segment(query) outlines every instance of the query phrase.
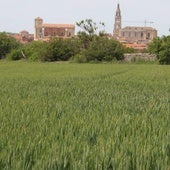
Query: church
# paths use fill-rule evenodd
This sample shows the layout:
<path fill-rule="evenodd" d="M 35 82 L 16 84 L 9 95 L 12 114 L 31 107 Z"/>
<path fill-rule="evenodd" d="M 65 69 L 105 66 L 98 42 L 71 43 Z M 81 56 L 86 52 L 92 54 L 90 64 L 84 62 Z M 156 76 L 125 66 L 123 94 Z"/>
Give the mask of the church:
<path fill-rule="evenodd" d="M 127 26 L 123 28 L 122 27 L 122 20 L 120 6 L 118 3 L 115 18 L 114 28 L 113 33 L 113 37 L 124 44 L 129 47 L 142 49 L 147 47 L 147 44 L 151 42 L 153 39 L 157 37 L 157 30 L 151 27 L 147 27 Z"/>
<path fill-rule="evenodd" d="M 50 38 L 51 37 L 60 37 L 65 38 L 74 37 L 75 35 L 75 25 L 71 24 L 53 24 L 43 23 L 43 19 L 39 17 L 38 17 L 36 18 L 35 19 L 35 27 L 34 36 L 34 40 L 45 40 L 43 41 L 47 40 L 47 42 Z"/>

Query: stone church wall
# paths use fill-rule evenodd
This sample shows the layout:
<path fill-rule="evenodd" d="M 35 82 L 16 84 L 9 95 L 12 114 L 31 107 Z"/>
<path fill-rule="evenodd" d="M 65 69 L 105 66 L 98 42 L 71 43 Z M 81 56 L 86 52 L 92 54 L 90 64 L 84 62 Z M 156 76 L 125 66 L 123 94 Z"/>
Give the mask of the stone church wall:
<path fill-rule="evenodd" d="M 156 61 L 156 55 L 151 54 L 147 53 L 127 53 L 125 54 L 124 55 L 124 59 L 126 62 L 137 61 L 141 60 L 144 61 Z"/>

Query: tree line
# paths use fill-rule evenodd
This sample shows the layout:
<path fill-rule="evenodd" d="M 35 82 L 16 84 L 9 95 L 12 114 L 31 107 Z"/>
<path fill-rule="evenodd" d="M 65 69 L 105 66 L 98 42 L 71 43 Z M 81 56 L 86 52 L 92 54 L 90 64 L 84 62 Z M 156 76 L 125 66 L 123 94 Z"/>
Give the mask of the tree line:
<path fill-rule="evenodd" d="M 26 59 L 30 61 L 66 61 L 70 60 L 74 62 L 97 62 L 117 60 L 124 60 L 124 53 L 128 53 L 135 52 L 135 50 L 126 47 L 116 40 L 107 36 L 106 35 L 104 30 L 99 30 L 97 24 L 90 19 L 86 19 L 76 23 L 81 29 L 78 33 L 76 37 L 64 39 L 62 38 L 51 37 L 48 42 L 40 41 L 34 41 L 26 44 L 22 44 L 13 38 L 9 36 L 5 33 L 0 33 L 0 58 L 6 58 L 11 60 L 15 60 Z M 149 44 L 148 48 L 148 52 L 156 54 L 160 64 L 170 64 L 170 35 L 165 37 L 159 38 L 159 37 L 153 40 L 153 42 Z M 104 27 L 104 23 L 100 23 L 99 25 Z"/>

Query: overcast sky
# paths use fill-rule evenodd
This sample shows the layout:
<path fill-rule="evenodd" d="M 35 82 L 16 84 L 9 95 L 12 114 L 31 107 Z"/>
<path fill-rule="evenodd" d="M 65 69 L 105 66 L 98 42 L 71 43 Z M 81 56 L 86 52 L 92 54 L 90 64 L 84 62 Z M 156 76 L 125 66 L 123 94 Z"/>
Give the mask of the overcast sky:
<path fill-rule="evenodd" d="M 113 33 L 113 28 L 115 13 L 118 1 L 118 0 L 46 0 L 48 1 L 42 0 L 0 0 L 0 32 L 4 31 L 9 32 L 19 32 L 23 30 L 26 30 L 33 34 L 34 30 L 34 19 L 39 16 L 39 17 L 43 18 L 45 23 L 65 23 L 74 24 L 78 21 L 89 18 L 98 23 L 101 21 L 105 23 L 105 31 L 109 33 Z M 149 23 L 146 25 L 156 28 L 159 36 L 166 35 L 170 34 L 169 30 L 170 26 L 170 0 L 119 0 L 120 6 L 122 17 L 122 23 L 123 27 L 128 26 L 145 26 L 145 20 L 149 22 L 154 22 L 153 24 Z"/>

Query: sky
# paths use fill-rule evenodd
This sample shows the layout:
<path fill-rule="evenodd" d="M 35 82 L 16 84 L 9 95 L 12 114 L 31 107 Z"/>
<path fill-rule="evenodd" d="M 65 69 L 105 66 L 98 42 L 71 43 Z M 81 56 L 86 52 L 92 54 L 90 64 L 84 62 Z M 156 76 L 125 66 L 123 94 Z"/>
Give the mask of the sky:
<path fill-rule="evenodd" d="M 121 11 L 122 19 L 122 27 L 129 26 L 145 26 L 145 21 L 149 22 L 146 25 L 154 28 L 158 30 L 158 36 L 169 35 L 170 33 L 169 29 L 170 27 L 170 0 L 107 0 L 46 0 L 48 1 L 42 0 L 0 0 L 0 32 L 10 32 L 17 33 L 23 30 L 27 30 L 31 33 L 34 33 L 34 20 L 37 16 L 43 18 L 44 23 L 59 23 L 63 24 L 65 23 L 70 24 L 74 24 L 79 21 L 87 19 L 92 19 L 95 23 L 104 22 L 105 24 L 105 30 L 108 34 L 113 32 L 114 19 L 118 1 L 119 2 Z M 80 30 L 76 27 L 76 32 Z"/>

